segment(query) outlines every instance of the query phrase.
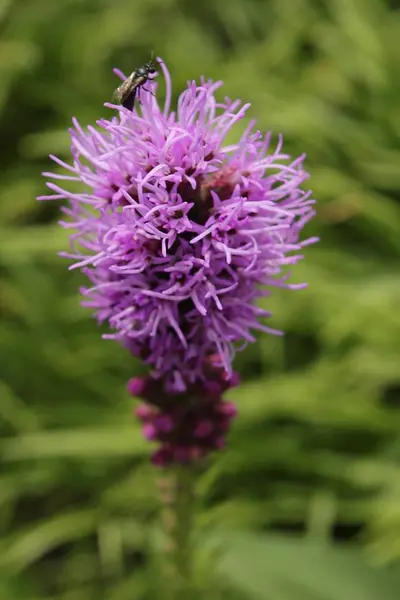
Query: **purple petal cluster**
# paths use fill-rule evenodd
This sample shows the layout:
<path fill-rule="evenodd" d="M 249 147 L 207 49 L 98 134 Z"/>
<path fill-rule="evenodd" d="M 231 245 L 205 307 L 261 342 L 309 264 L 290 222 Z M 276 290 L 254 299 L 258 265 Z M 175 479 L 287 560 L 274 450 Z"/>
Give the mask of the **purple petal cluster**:
<path fill-rule="evenodd" d="M 61 225 L 74 231 L 71 236 L 71 252 L 64 255 L 75 261 L 71 268 L 80 268 L 90 281 L 90 286 L 82 289 L 85 305 L 94 309 L 99 321 L 109 323 L 110 331 L 104 337 L 118 340 L 150 366 L 152 377 L 161 380 L 167 393 L 184 393 L 191 385 L 205 381 L 208 356 L 217 354 L 228 378 L 232 373 L 232 362 L 236 351 L 255 341 L 254 332 L 282 333 L 264 325 L 270 313 L 257 305 L 258 299 L 269 295 L 274 287 L 297 289 L 305 286 L 289 284 L 286 267 L 300 261 L 303 246 L 316 242 L 315 238 L 299 241 L 301 230 L 314 214 L 312 194 L 300 188 L 309 175 L 303 169 L 304 156 L 292 160 L 282 149 L 282 137 L 273 148 L 270 134 L 262 135 L 251 121 L 237 143 L 228 144 L 226 139 L 233 126 L 244 117 L 249 105 L 227 98 L 220 102 L 214 94 L 222 84 L 203 80 L 198 84 L 192 81 L 178 99 L 176 111 L 170 110 L 171 80 L 165 65 L 161 63 L 166 83 L 166 99 L 163 107 L 151 93 L 142 92 L 140 111 L 109 105 L 118 114 L 109 120 L 103 119 L 84 130 L 74 118 L 71 133 L 72 164 L 68 164 L 53 156 L 55 162 L 68 171 L 67 175 L 44 173 L 53 180 L 47 184 L 53 194 L 40 199 L 65 199 L 68 203 L 62 209 L 67 218 Z M 63 188 L 70 181 L 83 183 L 87 190 L 70 192 Z M 155 91 L 157 83 L 147 84 Z"/>

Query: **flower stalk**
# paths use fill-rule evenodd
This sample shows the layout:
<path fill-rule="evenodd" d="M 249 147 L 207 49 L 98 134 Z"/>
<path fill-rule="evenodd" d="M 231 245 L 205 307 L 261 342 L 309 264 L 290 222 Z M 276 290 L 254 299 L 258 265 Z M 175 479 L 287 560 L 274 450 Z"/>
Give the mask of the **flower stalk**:
<path fill-rule="evenodd" d="M 194 597 L 193 566 L 194 560 L 193 533 L 194 519 L 196 507 L 195 496 L 195 472 L 193 467 L 185 465 L 173 468 L 166 471 L 159 481 L 159 486 L 163 507 L 162 519 L 165 538 L 165 543 L 163 559 L 164 563 L 164 582 L 167 589 L 163 589 L 163 599 L 174 600 L 190 600 Z"/>

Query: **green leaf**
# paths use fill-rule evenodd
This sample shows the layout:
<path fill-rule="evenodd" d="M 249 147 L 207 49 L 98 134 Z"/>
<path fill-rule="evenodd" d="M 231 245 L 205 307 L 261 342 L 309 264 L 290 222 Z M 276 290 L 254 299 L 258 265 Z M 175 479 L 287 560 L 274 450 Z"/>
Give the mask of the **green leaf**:
<path fill-rule="evenodd" d="M 8 544 L 4 541 L 1 554 L 0 566 L 9 568 L 13 571 L 25 568 L 45 553 L 61 544 L 82 538 L 95 531 L 99 516 L 98 511 L 91 509 L 86 509 L 59 515 L 34 526 L 29 530 L 16 535 L 14 540 Z"/>
<path fill-rule="evenodd" d="M 146 450 L 140 431 L 132 427 L 110 428 L 99 428 L 93 429 L 80 429 L 64 430 L 28 435 L 22 435 L 17 438 L 7 438 L 3 441 L 1 451 L 3 460 L 10 461 L 44 458 L 69 457 L 76 458 L 93 457 L 128 456 L 140 454 Z"/>
<path fill-rule="evenodd" d="M 247 533 L 225 533 L 221 537 L 225 550 L 219 564 L 219 571 L 229 577 L 236 585 L 253 595 L 254 599 L 271 600 L 397 600 L 400 587 L 400 571 L 385 571 L 374 568 L 367 563 L 360 551 L 347 548 L 337 548 L 314 540 L 277 536 L 264 536 Z"/>

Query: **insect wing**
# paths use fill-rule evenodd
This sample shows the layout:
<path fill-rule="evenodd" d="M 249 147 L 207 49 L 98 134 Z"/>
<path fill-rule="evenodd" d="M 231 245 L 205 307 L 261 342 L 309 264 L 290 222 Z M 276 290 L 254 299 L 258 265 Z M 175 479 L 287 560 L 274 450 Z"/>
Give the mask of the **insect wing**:
<path fill-rule="evenodd" d="M 131 111 L 133 110 L 135 100 L 137 91 L 136 87 L 121 101 L 121 105 L 125 108 Z"/>
<path fill-rule="evenodd" d="M 134 72 L 115 90 L 114 95 L 115 99 L 120 103 L 123 103 L 124 101 L 135 88 L 133 85 L 134 77 Z"/>

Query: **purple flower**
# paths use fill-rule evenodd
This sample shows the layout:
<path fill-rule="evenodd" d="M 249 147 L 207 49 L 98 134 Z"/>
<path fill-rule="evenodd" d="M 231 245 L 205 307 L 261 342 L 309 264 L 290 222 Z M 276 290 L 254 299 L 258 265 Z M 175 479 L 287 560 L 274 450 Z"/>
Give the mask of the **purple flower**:
<path fill-rule="evenodd" d="M 70 193 L 52 182 L 47 184 L 54 194 L 39 199 L 66 199 L 68 204 L 62 210 L 68 218 L 60 224 L 75 231 L 71 236 L 71 252 L 63 255 L 75 260 L 71 268 L 81 268 L 92 284 L 82 290 L 84 305 L 94 308 L 99 322 L 107 321 L 112 331 L 103 337 L 118 340 L 150 366 L 152 377 L 160 379 L 167 391 L 177 393 L 206 380 L 208 357 L 216 354 L 228 378 L 232 376 L 232 362 L 236 351 L 255 341 L 254 332 L 282 333 L 265 325 L 269 312 L 257 306 L 258 299 L 269 295 L 274 287 L 297 289 L 305 286 L 286 283 L 289 275 L 282 270 L 302 259 L 302 247 L 315 242 L 316 238 L 299 241 L 300 232 L 314 214 L 312 195 L 300 187 L 309 176 L 303 169 L 304 155 L 294 160 L 282 152 L 282 137 L 271 150 L 271 134 L 264 136 L 250 123 L 236 144 L 226 144 L 226 135 L 244 116 L 250 105 L 228 99 L 218 102 L 214 93 L 223 83 L 202 80 L 199 85 L 192 81 L 179 97 L 176 111 L 170 111 L 171 81 L 166 67 L 161 63 L 166 82 L 166 102 L 161 108 L 153 94 L 142 92 L 140 112 L 105 104 L 119 113 L 109 120 L 103 119 L 84 130 L 74 118 L 71 139 L 72 166 L 53 156 L 53 160 L 68 171 L 68 175 L 43 174 L 55 180 L 78 181 L 86 186 L 86 191 Z M 198 436 L 205 435 L 206 422 L 198 425 Z M 148 84 L 154 92 L 157 83 Z"/>

